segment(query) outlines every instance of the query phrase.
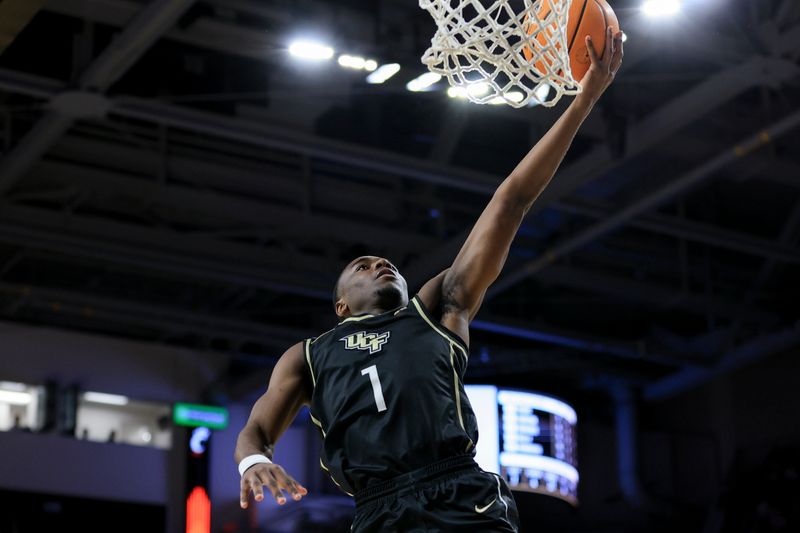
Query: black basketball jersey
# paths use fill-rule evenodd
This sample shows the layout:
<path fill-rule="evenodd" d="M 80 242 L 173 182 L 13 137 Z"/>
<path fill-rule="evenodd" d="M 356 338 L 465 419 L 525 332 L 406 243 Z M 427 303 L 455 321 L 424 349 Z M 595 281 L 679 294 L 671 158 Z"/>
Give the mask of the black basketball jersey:
<path fill-rule="evenodd" d="M 305 356 L 314 386 L 311 404 L 311 419 L 321 432 L 324 441 L 320 461 L 322 467 L 345 493 L 352 495 L 374 483 L 391 478 L 453 455 L 473 454 L 478 437 L 477 423 L 463 386 L 463 376 L 467 366 L 468 350 L 461 339 L 430 316 L 416 295 L 407 306 L 378 315 L 350 316 L 328 332 L 304 342 Z"/>

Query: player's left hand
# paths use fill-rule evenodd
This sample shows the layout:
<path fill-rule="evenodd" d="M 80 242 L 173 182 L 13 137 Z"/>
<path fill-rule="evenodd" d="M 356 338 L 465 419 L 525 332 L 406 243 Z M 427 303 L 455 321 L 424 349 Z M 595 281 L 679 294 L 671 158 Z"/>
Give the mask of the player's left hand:
<path fill-rule="evenodd" d="M 604 51 L 602 57 L 598 56 L 590 36 L 586 36 L 586 43 L 591 62 L 591 66 L 581 81 L 582 94 L 596 101 L 613 81 L 617 71 L 621 65 L 624 53 L 622 40 L 623 32 L 619 31 L 615 34 L 610 25 L 606 30 Z"/>

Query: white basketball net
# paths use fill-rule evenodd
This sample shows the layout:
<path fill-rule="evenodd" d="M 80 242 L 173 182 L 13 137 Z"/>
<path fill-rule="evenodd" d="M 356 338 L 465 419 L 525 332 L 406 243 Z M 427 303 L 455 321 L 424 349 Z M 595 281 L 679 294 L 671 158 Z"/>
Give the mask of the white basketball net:
<path fill-rule="evenodd" d="M 573 79 L 570 68 L 566 30 L 569 7 L 572 0 L 419 0 L 419 5 L 433 16 L 438 28 L 431 42 L 431 46 L 421 58 L 430 71 L 446 77 L 456 93 L 476 103 L 504 103 L 517 108 L 525 106 L 532 101 L 549 107 L 555 105 L 564 93 L 572 95 L 580 93 L 580 85 Z M 530 60 L 526 56 L 524 50 L 529 50 Z M 549 99 L 546 95 L 555 92 Z"/>

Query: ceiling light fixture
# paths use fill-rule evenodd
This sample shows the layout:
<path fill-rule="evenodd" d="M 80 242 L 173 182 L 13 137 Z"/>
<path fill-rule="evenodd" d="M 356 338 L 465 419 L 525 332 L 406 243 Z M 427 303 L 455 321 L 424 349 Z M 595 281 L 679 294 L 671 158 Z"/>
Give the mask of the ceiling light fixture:
<path fill-rule="evenodd" d="M 366 81 L 371 84 L 379 84 L 383 83 L 399 72 L 401 67 L 396 63 L 391 63 L 382 65 L 369 75 L 367 77 Z"/>
<path fill-rule="evenodd" d="M 406 84 L 406 88 L 410 91 L 415 92 L 419 92 L 427 90 L 442 79 L 441 75 L 431 72 L 427 72 L 410 81 Z"/>
<path fill-rule="evenodd" d="M 85 392 L 83 395 L 83 399 L 88 402 L 99 403 L 113 405 L 126 405 L 129 403 L 129 399 L 125 396 L 113 394 L 94 392 Z"/>
<path fill-rule="evenodd" d="M 653 17 L 669 16 L 678 13 L 681 8 L 681 2 L 678 0 L 646 0 L 642 5 L 642 11 L 647 15 Z"/>
<path fill-rule="evenodd" d="M 298 40 L 291 43 L 289 47 L 289 53 L 294 56 L 301 59 L 316 60 L 328 60 L 332 58 L 334 54 L 334 49 L 327 45 L 315 41 L 305 40 Z"/>

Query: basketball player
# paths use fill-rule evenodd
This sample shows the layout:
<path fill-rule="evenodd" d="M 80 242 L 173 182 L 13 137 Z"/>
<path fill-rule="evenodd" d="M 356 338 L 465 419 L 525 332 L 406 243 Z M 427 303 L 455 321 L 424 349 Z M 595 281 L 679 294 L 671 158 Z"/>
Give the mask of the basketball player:
<path fill-rule="evenodd" d="M 603 57 L 599 58 L 587 38 L 592 66 L 581 82 L 583 89 L 560 118 L 497 189 L 450 268 L 428 281 L 410 301 L 405 280 L 389 260 L 368 255 L 351 261 L 340 274 L 334 293 L 334 306 L 340 322 L 334 329 L 288 348 L 275 366 L 266 393 L 255 403 L 248 421 L 238 436 L 235 454 L 241 476 L 240 506 L 247 507 L 250 491 L 261 502 L 265 486 L 280 505 L 286 502 L 282 490 L 298 501 L 308 492 L 271 458 L 274 446 L 304 404 L 310 406 L 311 417 L 324 439 L 320 465 L 343 491 L 355 498 L 356 508 L 352 532 L 517 532 L 519 527 L 516 503 L 503 478 L 480 469 L 473 459 L 478 427 L 462 383 L 469 352 L 469 323 L 478 310 L 487 288 L 498 277 L 517 229 L 531 205 L 552 178 L 579 127 L 618 70 L 623 57 L 622 34 L 608 29 Z"/>

